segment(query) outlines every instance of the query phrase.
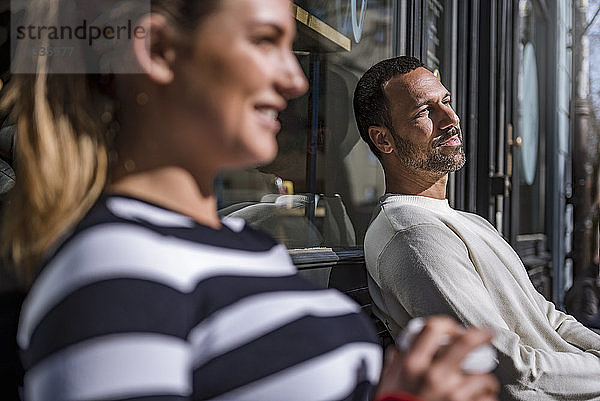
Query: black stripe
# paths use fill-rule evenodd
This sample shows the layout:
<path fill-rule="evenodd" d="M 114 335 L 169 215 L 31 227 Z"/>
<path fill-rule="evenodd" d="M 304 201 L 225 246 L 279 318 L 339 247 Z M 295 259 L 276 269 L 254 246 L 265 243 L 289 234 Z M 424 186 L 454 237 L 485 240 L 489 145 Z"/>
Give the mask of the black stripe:
<path fill-rule="evenodd" d="M 377 343 L 376 337 L 365 317 L 360 314 L 350 314 L 336 317 L 321 317 L 307 316 L 290 323 L 240 347 L 218 356 L 194 370 L 194 394 L 202 398 L 210 398 L 230 391 L 319 356 L 353 342 L 364 342 Z"/>
<path fill-rule="evenodd" d="M 189 397 L 174 395 L 155 395 L 151 396 L 146 396 L 130 398 L 117 398 L 114 400 L 131 401 L 183 401 L 190 400 Z"/>
<path fill-rule="evenodd" d="M 234 276 L 219 276 L 210 278 L 200 282 L 191 295 L 193 299 L 189 302 L 196 308 L 192 311 L 194 325 L 217 311 L 238 301 L 246 297 L 263 293 L 267 293 L 279 291 L 317 291 L 322 290 L 295 273 L 294 275 L 279 277 L 256 277 Z"/>
<path fill-rule="evenodd" d="M 369 401 L 373 399 L 375 394 L 376 386 L 369 381 L 365 380 L 358 383 L 353 391 L 347 397 L 339 401 Z"/>
<path fill-rule="evenodd" d="M 376 389 L 376 385 L 368 381 L 363 381 L 358 383 L 348 396 L 338 401 L 371 401 L 374 397 Z M 153 396 L 146 396 L 130 398 L 116 398 L 113 400 L 132 401 L 180 401 L 191 400 L 188 397 L 172 395 L 157 395 Z M 200 398 L 194 397 L 192 398 L 198 400 L 205 399 L 204 397 Z M 104 399 L 102 400 L 111 401 L 108 399 Z"/>
<path fill-rule="evenodd" d="M 23 362 L 27 370 L 41 359 L 65 347 L 93 337 L 116 333 L 141 331 L 151 333 L 160 333 L 182 337 L 186 334 L 188 317 L 184 298 L 180 292 L 161 284 L 144 280 L 126 279 L 112 279 L 91 284 L 77 290 L 59 303 L 47 313 L 33 332 L 29 347 L 23 354 Z"/>
<path fill-rule="evenodd" d="M 313 285 L 297 275 L 281 277 L 257 277 L 219 276 L 210 278 L 199 283 L 192 293 L 183 293 L 163 284 L 146 280 L 125 278 L 105 280 L 90 284 L 75 291 L 54 307 L 47 313 L 33 332 L 29 348 L 25 351 L 23 360 L 28 368 L 47 356 L 70 345 L 95 337 L 110 334 L 132 332 L 160 333 L 186 339 L 190 330 L 206 318 L 222 308 L 230 305 L 250 295 L 284 290 L 302 291 L 315 289 Z"/>

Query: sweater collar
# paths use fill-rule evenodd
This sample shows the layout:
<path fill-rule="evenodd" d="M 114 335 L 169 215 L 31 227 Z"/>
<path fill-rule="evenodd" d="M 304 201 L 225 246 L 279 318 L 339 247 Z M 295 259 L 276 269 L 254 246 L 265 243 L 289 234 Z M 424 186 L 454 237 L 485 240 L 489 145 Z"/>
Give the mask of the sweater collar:
<path fill-rule="evenodd" d="M 394 203 L 397 204 L 406 204 L 419 206 L 433 211 L 442 212 L 451 212 L 455 211 L 450 206 L 447 199 L 436 199 L 424 196 L 392 194 L 388 193 L 380 198 L 380 204 L 382 205 Z"/>

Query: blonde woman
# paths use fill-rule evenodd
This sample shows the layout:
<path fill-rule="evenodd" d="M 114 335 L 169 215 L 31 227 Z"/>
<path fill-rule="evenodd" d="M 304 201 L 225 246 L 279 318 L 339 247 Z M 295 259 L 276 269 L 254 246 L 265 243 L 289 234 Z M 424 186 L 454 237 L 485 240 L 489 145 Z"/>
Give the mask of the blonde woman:
<path fill-rule="evenodd" d="M 22 309 L 17 338 L 25 371 L 24 394 L 27 400 L 190 399 L 267 400 L 365 400 L 374 397 L 399 400 L 419 396 L 427 400 L 493 400 L 498 387 L 490 375 L 464 375 L 458 365 L 467 352 L 490 339 L 490 333 L 476 329 L 465 333 L 444 317 L 430 322 L 407 356 L 391 350 L 383 372 L 381 352 L 369 323 L 361 315 L 358 307 L 335 291 L 317 289 L 298 277 L 284 247 L 238 220 L 220 221 L 212 181 L 219 170 L 269 162 L 276 155 L 277 113 L 285 108 L 287 100 L 303 94 L 308 84 L 291 50 L 295 27 L 288 0 L 155 0 L 150 11 L 134 22 L 148 34 L 132 36 L 125 59 L 134 66 L 138 74 L 113 74 L 115 57 L 101 68 L 104 74 L 56 74 L 51 59 L 39 60 L 34 74 L 15 76 L 3 99 L 17 121 L 17 182 L 5 221 L 6 253 L 12 260 L 18 280 L 30 289 Z M 61 15 L 64 7 L 85 13 L 84 2 L 41 0 L 32 2 L 28 11 L 44 20 Z M 451 345 L 438 353 L 440 335 L 449 336 Z M 110 51 L 101 46 L 92 50 Z"/>

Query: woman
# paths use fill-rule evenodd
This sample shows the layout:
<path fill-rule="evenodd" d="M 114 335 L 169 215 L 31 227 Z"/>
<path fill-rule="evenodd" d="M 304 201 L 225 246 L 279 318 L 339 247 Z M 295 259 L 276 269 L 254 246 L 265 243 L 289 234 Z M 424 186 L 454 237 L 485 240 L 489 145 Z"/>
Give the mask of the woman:
<path fill-rule="evenodd" d="M 130 44 L 130 60 L 141 73 L 134 75 L 51 75 L 51 61 L 40 61 L 35 75 L 15 76 L 5 100 L 18 121 L 18 181 L 4 229 L 18 278 L 27 285 L 35 278 L 21 314 L 18 339 L 25 371 L 25 399 L 175 399 L 296 400 L 370 399 L 377 388 L 378 398 L 405 399 L 405 391 L 428 400 L 448 399 L 493 400 L 497 385 L 489 375 L 463 375 L 458 365 L 467 352 L 490 339 L 490 334 L 477 329 L 464 333 L 446 318 L 431 321 L 416 341 L 413 351 L 403 356 L 393 349 L 381 373 L 382 356 L 373 332 L 355 305 L 333 290 L 318 290 L 298 277 L 283 245 L 235 220 L 219 221 L 212 181 L 219 170 L 269 162 L 276 154 L 277 113 L 308 87 L 291 49 L 295 29 L 288 0 L 153 0 L 152 11 L 135 21 L 147 35 L 134 35 Z M 60 14 L 61 1 L 38 1 L 38 14 L 46 18 Z M 451 345 L 438 352 L 440 335 L 450 336 Z"/>

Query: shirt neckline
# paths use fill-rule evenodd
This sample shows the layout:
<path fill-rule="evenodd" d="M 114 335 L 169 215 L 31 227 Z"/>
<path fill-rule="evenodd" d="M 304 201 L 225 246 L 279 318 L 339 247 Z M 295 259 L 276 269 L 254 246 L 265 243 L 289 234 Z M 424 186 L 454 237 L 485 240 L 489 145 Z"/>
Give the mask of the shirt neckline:
<path fill-rule="evenodd" d="M 447 199 L 437 199 L 429 197 L 416 195 L 408 195 L 387 193 L 380 198 L 380 204 L 383 205 L 391 203 L 414 205 L 422 207 L 433 211 L 444 212 L 454 212 L 454 209 L 451 208 Z"/>

